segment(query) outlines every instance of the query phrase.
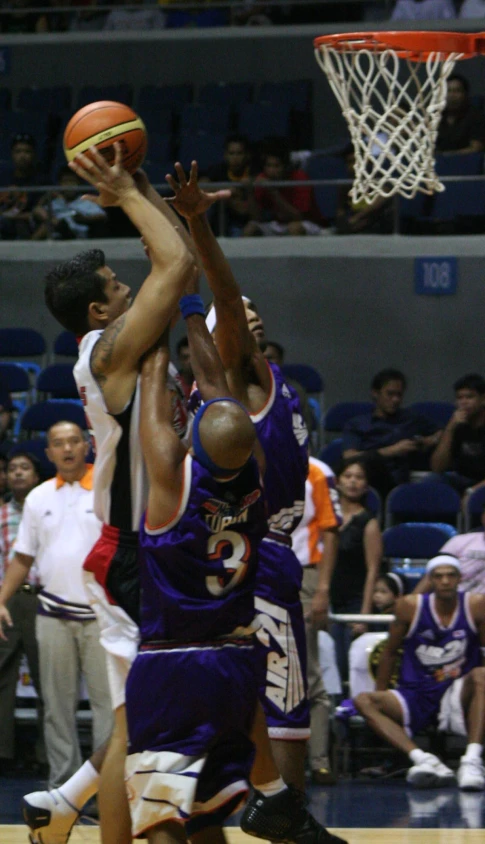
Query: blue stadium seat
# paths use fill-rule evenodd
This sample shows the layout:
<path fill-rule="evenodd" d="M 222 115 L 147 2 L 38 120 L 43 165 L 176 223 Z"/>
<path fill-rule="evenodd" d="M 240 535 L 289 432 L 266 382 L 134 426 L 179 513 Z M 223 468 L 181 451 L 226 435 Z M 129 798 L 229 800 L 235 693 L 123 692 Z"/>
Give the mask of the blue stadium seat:
<path fill-rule="evenodd" d="M 17 423 L 20 415 L 28 404 L 33 400 L 34 390 L 32 387 L 29 374 L 24 367 L 17 363 L 0 363 L 0 382 L 10 393 L 15 412 L 14 419 L 14 438 L 17 434 Z"/>
<path fill-rule="evenodd" d="M 457 534 L 457 530 L 452 526 L 446 523 L 429 523 L 414 522 L 410 523 L 404 523 L 386 528 L 383 533 L 384 556 L 399 561 L 406 559 L 424 561 L 436 556 L 444 544 L 451 538 Z"/>
<path fill-rule="evenodd" d="M 290 107 L 287 105 L 274 106 L 269 103 L 243 103 L 240 108 L 239 112 L 238 131 L 248 137 L 250 141 L 255 142 L 262 141 L 265 137 L 274 136 L 286 137 L 289 132 Z"/>
<path fill-rule="evenodd" d="M 186 170 L 190 169 L 190 164 L 193 159 L 197 160 L 200 173 L 204 173 L 213 165 L 218 163 L 223 159 L 224 149 L 224 134 L 213 134 L 200 132 L 193 135 L 183 135 L 178 154 L 178 158 Z"/>
<path fill-rule="evenodd" d="M 344 160 L 341 156 L 319 155 L 310 156 L 306 171 L 310 179 L 319 180 L 347 180 L 350 187 L 351 181 Z M 321 214 L 328 220 L 334 220 L 336 215 L 339 185 L 335 184 L 314 186 L 314 191 L 315 199 Z"/>
<path fill-rule="evenodd" d="M 74 333 L 64 330 L 55 339 L 53 352 L 55 356 L 73 357 L 77 358 L 78 354 L 78 346 L 75 334 Z"/>
<path fill-rule="evenodd" d="M 421 414 L 427 417 L 440 427 L 445 427 L 452 415 L 455 409 L 454 404 L 450 402 L 430 401 L 414 402 L 410 407 L 414 412 Z"/>
<path fill-rule="evenodd" d="M 17 361 L 23 368 L 37 376 L 45 362 L 46 344 L 45 340 L 42 334 L 34 329 L 28 328 L 2 328 L 0 331 L 0 358 L 21 359 Z M 41 359 L 41 363 L 34 362 L 28 358 L 37 358 Z"/>
<path fill-rule="evenodd" d="M 431 214 L 431 218 L 437 220 L 452 220 L 458 217 L 485 217 L 485 182 L 477 180 L 475 181 L 446 183 L 446 190 L 435 195 Z"/>
<path fill-rule="evenodd" d="M 79 399 L 79 395 L 73 374 L 73 363 L 53 363 L 42 370 L 37 379 L 36 386 L 38 394 L 44 394 L 43 398 L 56 398 Z"/>
<path fill-rule="evenodd" d="M 180 126 L 179 128 L 181 133 L 193 133 L 202 132 L 227 134 L 229 125 L 230 107 L 222 104 L 188 103 L 183 106 L 180 116 Z"/>
<path fill-rule="evenodd" d="M 277 105 L 287 104 L 292 109 L 296 111 L 304 111 L 310 108 L 312 96 L 312 80 L 288 80 L 290 81 L 266 82 L 260 86 L 257 97 L 257 102 L 267 102 Z"/>
<path fill-rule="evenodd" d="M 440 176 L 464 176 L 481 175 L 483 172 L 483 152 L 468 153 L 449 155 L 437 154 L 435 160 L 436 173 Z"/>
<path fill-rule="evenodd" d="M 0 124 L 0 135 L 7 138 L 10 142 L 15 135 L 24 133 L 30 135 L 35 139 L 37 146 L 37 151 L 40 152 L 40 148 L 45 141 L 46 135 L 46 128 L 47 114 L 41 114 L 24 111 L 7 111 L 1 113 Z"/>
<path fill-rule="evenodd" d="M 69 85 L 43 88 L 29 87 L 22 88 L 19 92 L 16 104 L 17 108 L 26 111 L 58 114 L 70 110 L 72 103 L 72 90 Z"/>
<path fill-rule="evenodd" d="M 342 459 L 342 452 L 343 438 L 336 438 L 322 449 L 319 454 L 318 458 L 329 465 L 334 471 L 336 471 Z"/>
<path fill-rule="evenodd" d="M 464 529 L 466 533 L 475 529 L 482 529 L 482 516 L 485 506 L 485 487 L 479 487 L 467 497 L 465 505 L 465 520 Z"/>
<path fill-rule="evenodd" d="M 149 115 L 152 110 L 155 111 L 163 109 L 169 109 L 175 112 L 179 112 L 185 104 L 193 100 L 193 86 L 190 84 L 182 84 L 178 85 L 162 86 L 149 85 L 142 87 L 139 92 L 137 110 L 144 121 L 145 115 Z"/>
<path fill-rule="evenodd" d="M 219 83 L 209 83 L 201 87 L 198 92 L 197 101 L 201 103 L 211 104 L 215 106 L 226 106 L 233 110 L 238 110 L 241 105 L 252 100 L 253 86 L 251 82 L 235 83 L 229 83 L 221 82 Z"/>
<path fill-rule="evenodd" d="M 133 101 L 133 90 L 131 86 L 127 84 L 121 84 L 117 85 L 104 86 L 92 85 L 84 86 L 80 91 L 78 95 L 76 108 L 79 109 L 88 104 L 99 101 L 106 100 L 123 103 L 127 105 L 131 106 Z"/>
<path fill-rule="evenodd" d="M 372 402 L 356 401 L 354 402 L 340 402 L 329 408 L 326 414 L 324 426 L 325 430 L 329 432 L 339 432 L 343 431 L 346 422 L 351 419 L 357 416 L 372 412 L 374 406 Z"/>
<path fill-rule="evenodd" d="M 0 87 L 0 110 L 10 110 L 12 101 L 12 96 L 11 89 L 6 87 Z"/>
<path fill-rule="evenodd" d="M 284 364 L 281 369 L 285 376 L 296 381 L 310 394 L 319 394 L 324 392 L 324 383 L 323 379 L 318 371 L 310 365 L 304 364 Z"/>
<path fill-rule="evenodd" d="M 146 110 L 143 119 L 147 129 L 148 135 L 148 148 L 150 153 L 152 146 L 152 139 L 154 134 L 161 136 L 171 136 L 174 125 L 174 118 L 172 109 L 166 106 L 162 108 Z"/>
<path fill-rule="evenodd" d="M 461 512 L 461 502 L 459 494 L 450 486 L 445 483 L 429 481 L 415 483 L 398 484 L 389 494 L 386 501 L 386 526 L 407 522 L 443 522 L 458 528 L 460 524 Z"/>
<path fill-rule="evenodd" d="M 34 432 L 45 432 L 55 423 L 61 421 L 70 421 L 80 426 L 84 431 L 87 427 L 86 419 L 81 401 L 65 399 L 50 399 L 45 401 L 39 402 L 27 408 L 22 415 L 20 419 L 20 431 L 26 432 L 30 435 Z"/>

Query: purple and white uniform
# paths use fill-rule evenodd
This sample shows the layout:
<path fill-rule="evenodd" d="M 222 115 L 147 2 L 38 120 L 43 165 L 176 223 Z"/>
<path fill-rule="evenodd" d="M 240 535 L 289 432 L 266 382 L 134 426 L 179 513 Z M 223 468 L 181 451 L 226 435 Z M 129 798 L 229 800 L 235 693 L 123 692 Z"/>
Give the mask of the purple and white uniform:
<path fill-rule="evenodd" d="M 148 828 L 168 820 L 187 822 L 187 834 L 222 821 L 235 810 L 246 793 L 254 752 L 249 736 L 259 689 L 255 672 L 254 589 L 260 543 L 267 530 L 266 512 L 257 463 L 253 458 L 235 479 L 219 482 L 189 454 L 184 460 L 184 480 L 180 504 L 170 521 L 156 528 L 143 523 L 140 531 L 142 600 L 140 649 L 126 682 L 126 703 L 129 737 L 127 780 L 134 836 L 141 836 Z"/>
<path fill-rule="evenodd" d="M 302 568 L 292 549 L 291 534 L 302 518 L 305 504 L 305 484 L 308 472 L 308 432 L 304 422 L 297 392 L 287 385 L 279 368 L 271 363 L 271 391 L 267 402 L 259 413 L 250 414 L 266 457 L 264 485 L 268 506 L 268 533 L 261 545 L 255 592 L 255 605 L 260 626 L 257 633 L 260 656 L 264 662 L 264 682 L 260 694 L 266 716 L 270 738 L 277 739 L 303 739 L 309 737 L 309 708 L 307 696 L 306 665 L 306 643 L 303 613 L 300 598 Z"/>
<path fill-rule="evenodd" d="M 403 653 L 397 689 L 392 690 L 402 705 L 404 726 L 409 734 L 414 734 L 437 721 L 440 729 L 446 729 L 445 718 L 454 717 L 458 713 L 444 712 L 452 707 L 460 706 L 459 696 L 464 676 L 482 663 L 479 638 L 469 607 L 470 597 L 469 593 L 458 593 L 456 610 L 448 627 L 442 625 L 436 611 L 434 594 L 419 595 L 415 614 L 403 644 Z M 460 709 L 460 721 L 464 721 Z M 462 728 L 456 731 L 463 732 Z"/>

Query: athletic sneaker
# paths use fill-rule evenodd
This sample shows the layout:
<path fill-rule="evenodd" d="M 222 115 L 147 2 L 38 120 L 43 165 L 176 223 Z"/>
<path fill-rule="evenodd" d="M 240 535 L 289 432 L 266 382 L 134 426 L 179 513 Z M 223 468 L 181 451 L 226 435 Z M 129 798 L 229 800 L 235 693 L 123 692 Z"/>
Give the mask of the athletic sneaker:
<path fill-rule="evenodd" d="M 406 778 L 408 784 L 416 788 L 430 788 L 450 785 L 455 782 L 455 774 L 435 756 L 431 753 L 427 753 L 423 761 L 411 767 L 408 771 Z"/>
<path fill-rule="evenodd" d="M 481 791 L 485 789 L 485 770 L 480 759 L 461 757 L 457 778 L 459 788 L 465 791 Z"/>
<path fill-rule="evenodd" d="M 79 816 L 79 812 L 66 800 L 57 788 L 50 791 L 42 791 L 29 793 L 23 797 L 23 819 L 31 831 L 30 840 L 31 844 L 67 844 L 72 829 Z"/>
<path fill-rule="evenodd" d="M 306 796 L 294 786 L 289 785 L 287 789 L 273 796 L 267 797 L 257 790 L 253 790 L 244 810 L 241 820 L 241 828 L 247 834 L 281 844 L 348 844 L 344 840 L 332 834 L 318 823 L 306 809 Z"/>

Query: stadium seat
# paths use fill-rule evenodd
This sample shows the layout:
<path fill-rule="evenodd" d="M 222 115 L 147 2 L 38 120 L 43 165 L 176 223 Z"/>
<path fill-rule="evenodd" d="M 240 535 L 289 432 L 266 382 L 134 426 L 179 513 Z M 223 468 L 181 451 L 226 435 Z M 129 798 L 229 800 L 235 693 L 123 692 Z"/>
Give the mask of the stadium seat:
<path fill-rule="evenodd" d="M 37 376 L 45 362 L 46 344 L 45 340 L 41 333 L 32 328 L 22 328 L 4 328 L 0 329 L 0 358 L 20 359 L 18 362 L 23 368 Z M 41 359 L 41 364 L 27 359 L 33 357 Z"/>
<path fill-rule="evenodd" d="M 427 417 L 441 428 L 445 427 L 455 410 L 455 406 L 452 402 L 429 401 L 412 403 L 409 408 L 416 413 L 421 414 Z"/>
<path fill-rule="evenodd" d="M 31 388 L 29 376 L 23 366 L 19 363 L 12 363 L 0 362 L 0 380 L 3 386 L 7 388 L 10 393 L 22 394 L 25 402 L 27 402 Z"/>
<path fill-rule="evenodd" d="M 350 178 L 344 160 L 341 156 L 319 155 L 312 155 L 309 160 L 306 171 L 310 179 L 317 180 L 346 180 L 350 186 Z M 336 216 L 339 185 L 335 184 L 329 184 L 314 187 L 314 193 L 316 202 L 320 212 L 324 218 L 330 221 L 334 220 Z"/>
<path fill-rule="evenodd" d="M 189 84 L 181 84 L 179 85 L 160 86 L 150 85 L 142 87 L 139 92 L 137 110 L 142 118 L 145 119 L 145 115 L 149 115 L 152 110 L 156 111 L 167 108 L 175 112 L 179 112 L 185 104 L 193 100 L 193 86 Z"/>
<path fill-rule="evenodd" d="M 143 118 L 148 134 L 148 154 L 152 155 L 153 143 L 153 135 L 162 136 L 171 136 L 174 126 L 174 113 L 170 107 L 147 110 Z"/>
<path fill-rule="evenodd" d="M 479 487 L 467 497 L 465 505 L 464 524 L 464 531 L 467 532 L 477 529 L 482 529 L 482 516 L 485 506 L 485 487 Z"/>
<path fill-rule="evenodd" d="M 248 137 L 251 142 L 257 142 L 262 141 L 265 137 L 274 136 L 287 137 L 289 132 L 290 112 L 289 106 L 274 106 L 269 103 L 243 103 L 240 108 L 239 112 L 238 131 Z"/>
<path fill-rule="evenodd" d="M 72 91 L 69 85 L 43 88 L 29 87 L 22 88 L 18 93 L 16 105 L 18 109 L 33 112 L 38 112 L 59 114 L 67 111 L 71 108 L 72 100 Z"/>
<path fill-rule="evenodd" d="M 282 369 L 283 375 L 296 381 L 310 394 L 321 394 L 324 390 L 324 382 L 319 372 L 315 368 L 310 365 L 304 364 L 283 364 Z"/>
<path fill-rule="evenodd" d="M 326 413 L 324 427 L 326 431 L 332 433 L 336 432 L 339 433 L 343 431 L 346 422 L 354 417 L 369 413 L 373 410 L 374 406 L 371 402 L 357 402 L 340 402 L 330 407 Z"/>
<path fill-rule="evenodd" d="M 4 87 L 0 87 L 0 110 L 9 110 L 11 107 L 11 99 L 12 93 L 10 88 Z"/>
<path fill-rule="evenodd" d="M 194 135 L 183 135 L 179 149 L 178 158 L 186 170 L 190 169 L 190 163 L 195 157 L 199 166 L 199 172 L 203 173 L 207 171 L 209 167 L 219 162 L 223 159 L 224 151 L 224 134 L 214 134 L 201 132 Z"/>
<path fill-rule="evenodd" d="M 20 431 L 26 433 L 30 436 L 35 432 L 45 432 L 55 423 L 61 421 L 69 421 L 79 425 L 84 431 L 87 427 L 86 420 L 83 407 L 80 400 L 58 399 L 50 399 L 35 404 L 27 408 L 22 415 L 20 419 Z"/>
<path fill-rule="evenodd" d="M 190 134 L 201 132 L 227 134 L 229 126 L 230 106 L 220 104 L 198 103 L 188 103 L 183 106 L 180 115 L 180 121 L 179 132 Z"/>
<path fill-rule="evenodd" d="M 343 438 L 336 438 L 322 449 L 319 454 L 318 458 L 329 465 L 332 470 L 335 472 L 342 459 L 342 452 Z"/>
<path fill-rule="evenodd" d="M 296 111 L 305 111 L 311 107 L 312 89 L 312 80 L 288 80 L 290 81 L 266 82 L 261 84 L 257 96 L 257 102 L 268 102 L 276 106 L 287 105 L 292 109 Z"/>
<path fill-rule="evenodd" d="M 62 331 L 55 339 L 53 352 L 55 356 L 73 357 L 77 358 L 78 354 L 78 346 L 76 336 L 71 331 Z"/>
<path fill-rule="evenodd" d="M 231 83 L 219 82 L 221 83 L 209 83 L 201 87 L 198 92 L 197 101 L 201 103 L 213 104 L 215 106 L 226 106 L 233 111 L 238 110 L 243 103 L 250 102 L 252 98 L 253 87 L 251 82 Z"/>
<path fill-rule="evenodd" d="M 92 85 L 84 86 L 80 91 L 78 95 L 76 108 L 79 109 L 88 104 L 99 101 L 106 100 L 123 103 L 131 107 L 133 100 L 133 90 L 131 86 L 127 84 L 120 84 L 118 85 L 102 86 Z"/>
<path fill-rule="evenodd" d="M 443 522 L 459 528 L 461 516 L 461 503 L 459 494 L 450 486 L 444 483 L 429 481 L 423 481 L 418 483 L 407 483 L 398 485 L 389 494 L 386 501 L 386 527 L 405 522 Z"/>
<path fill-rule="evenodd" d="M 437 555 L 445 543 L 451 538 L 457 534 L 457 530 L 449 524 L 441 523 L 405 523 L 387 528 L 383 533 L 384 557 L 388 559 L 392 570 L 403 577 L 411 592 L 424 574 L 427 561 Z"/>
<path fill-rule="evenodd" d="M 79 395 L 73 374 L 73 364 L 69 363 L 55 363 L 51 364 L 41 371 L 37 379 L 36 386 L 38 394 L 44 394 L 42 398 L 57 398 L 78 399 Z"/>

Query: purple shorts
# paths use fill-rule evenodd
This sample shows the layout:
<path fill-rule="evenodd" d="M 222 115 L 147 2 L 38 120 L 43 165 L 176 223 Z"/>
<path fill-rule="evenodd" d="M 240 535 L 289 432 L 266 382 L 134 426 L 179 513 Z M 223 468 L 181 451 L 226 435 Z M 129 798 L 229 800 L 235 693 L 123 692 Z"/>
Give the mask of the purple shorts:
<path fill-rule="evenodd" d="M 141 650 L 132 667 L 126 684 L 126 705 L 129 739 L 126 773 L 134 836 L 142 836 L 145 831 L 165 821 L 174 820 L 185 822 L 188 836 L 205 827 L 220 823 L 236 809 L 247 792 L 254 751 L 249 735 L 252 725 L 258 692 L 257 680 L 254 668 L 255 658 L 254 641 L 228 643 L 226 639 L 224 644 L 209 643 L 204 646 Z"/>
<path fill-rule="evenodd" d="M 270 737 L 274 739 L 290 740 L 305 739 L 310 736 L 310 717 L 307 690 L 305 625 L 300 597 L 302 573 L 301 566 L 291 549 L 272 542 L 262 542 L 255 593 L 256 622 L 260 625 L 257 633 L 260 679 L 260 697 L 265 713 Z"/>
<path fill-rule="evenodd" d="M 412 688 L 403 686 L 391 690 L 400 702 L 403 710 L 403 724 L 406 731 L 409 735 L 414 735 L 432 724 L 437 724 L 442 700 L 451 683 L 447 683 L 433 689 Z"/>

